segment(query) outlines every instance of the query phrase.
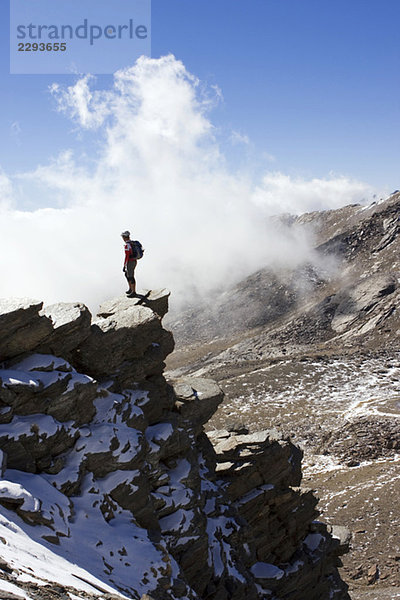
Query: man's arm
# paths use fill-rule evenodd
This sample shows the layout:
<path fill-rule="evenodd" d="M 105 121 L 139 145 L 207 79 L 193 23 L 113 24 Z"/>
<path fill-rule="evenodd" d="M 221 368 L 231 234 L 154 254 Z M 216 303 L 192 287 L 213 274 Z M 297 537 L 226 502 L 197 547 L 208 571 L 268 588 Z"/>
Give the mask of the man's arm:
<path fill-rule="evenodd" d="M 127 265 L 131 254 L 131 250 L 130 245 L 128 242 L 125 246 L 125 254 L 124 267 L 124 271 Z"/>

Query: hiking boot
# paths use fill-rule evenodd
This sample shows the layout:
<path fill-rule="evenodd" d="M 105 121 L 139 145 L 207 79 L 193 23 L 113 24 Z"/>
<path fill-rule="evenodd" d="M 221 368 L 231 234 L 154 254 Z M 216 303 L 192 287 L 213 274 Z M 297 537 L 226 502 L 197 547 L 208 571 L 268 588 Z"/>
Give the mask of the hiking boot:
<path fill-rule="evenodd" d="M 127 297 L 130 298 L 136 298 L 137 296 L 136 292 L 129 292 L 131 293 L 127 294 Z"/>
<path fill-rule="evenodd" d="M 131 291 L 130 289 L 126 291 L 125 294 L 128 295 L 132 292 Z"/>

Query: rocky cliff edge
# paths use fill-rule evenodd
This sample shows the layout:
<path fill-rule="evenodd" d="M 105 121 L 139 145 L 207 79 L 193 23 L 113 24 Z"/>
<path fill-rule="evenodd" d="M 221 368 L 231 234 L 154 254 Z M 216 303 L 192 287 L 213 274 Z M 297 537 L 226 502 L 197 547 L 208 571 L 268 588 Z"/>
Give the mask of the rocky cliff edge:
<path fill-rule="evenodd" d="M 272 430 L 249 434 L 243 425 L 206 435 L 202 428 L 224 398 L 220 389 L 212 380 L 188 378 L 167 382 L 163 376 L 164 360 L 174 347 L 173 337 L 160 323 L 168 308 L 168 291 L 160 290 L 134 300 L 117 298 L 102 305 L 95 319 L 84 305 L 63 303 L 43 308 L 42 303 L 26 299 L 0 301 L 0 432 L 1 466 L 0 499 L 0 599 L 65 600 L 100 597 L 106 600 L 126 598 L 238 600 L 278 599 L 299 600 L 349 599 L 345 586 L 338 573 L 339 557 L 348 547 L 345 530 L 329 528 L 317 520 L 317 500 L 311 491 L 301 489 L 301 450 Z"/>

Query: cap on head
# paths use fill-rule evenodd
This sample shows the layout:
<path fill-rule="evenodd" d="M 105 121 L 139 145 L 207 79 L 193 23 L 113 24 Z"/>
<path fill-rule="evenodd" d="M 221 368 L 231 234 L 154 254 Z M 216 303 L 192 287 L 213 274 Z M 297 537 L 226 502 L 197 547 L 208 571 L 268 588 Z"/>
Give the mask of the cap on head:
<path fill-rule="evenodd" d="M 121 236 L 124 237 L 130 237 L 130 233 L 129 231 L 125 231 L 121 233 Z"/>

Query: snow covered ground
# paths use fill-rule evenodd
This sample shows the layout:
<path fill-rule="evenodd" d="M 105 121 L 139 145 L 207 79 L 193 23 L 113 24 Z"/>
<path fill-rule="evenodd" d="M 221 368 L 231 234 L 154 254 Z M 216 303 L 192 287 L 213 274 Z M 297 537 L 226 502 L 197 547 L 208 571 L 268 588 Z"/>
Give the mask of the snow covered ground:
<path fill-rule="evenodd" d="M 143 449 L 143 432 L 125 424 L 120 406 L 129 407 L 130 418 L 144 417 L 141 409 L 135 404 L 138 399 L 146 396 L 147 392 L 125 390 L 123 394 L 110 393 L 105 386 L 98 386 L 98 397 L 94 402 L 96 415 L 88 424 L 80 427 L 80 438 L 63 457 L 63 467 L 56 474 L 44 473 L 40 474 L 7 468 L 0 480 L 0 557 L 13 571 L 10 576 L 14 583 L 0 579 L 0 589 L 13 594 L 19 583 L 33 582 L 42 585 L 53 583 L 98 596 L 108 592 L 122 599 L 151 592 L 156 587 L 160 572 L 166 568 L 166 556 L 172 577 L 178 575 L 179 567 L 162 547 L 162 543 L 156 545 L 149 539 L 147 530 L 136 524 L 131 512 L 114 503 L 105 518 L 105 507 L 110 500 L 109 493 L 120 484 L 125 483 L 132 494 L 135 490 L 134 480 L 140 473 L 127 467 Z M 64 382 L 65 394 L 70 393 L 76 384 L 94 386 L 93 379 L 77 372 L 64 360 L 50 356 L 36 354 L 8 369 L 0 369 L 0 390 L 9 391 L 21 386 L 33 390 L 45 390 L 57 382 Z M 61 423 L 49 414 L 14 415 L 12 422 L 0 424 L 0 436 L 13 441 L 36 434 L 42 442 L 64 429 L 74 442 L 76 427 L 71 420 Z M 80 468 L 88 456 L 98 455 L 115 462 L 115 469 L 97 477 L 86 468 Z M 153 427 L 149 434 L 156 450 L 158 441 L 170 433 L 168 427 L 162 429 Z M 61 491 L 66 482 L 74 482 L 80 478 L 79 493 L 68 496 Z M 111 440 L 119 440 L 112 448 Z"/>
<path fill-rule="evenodd" d="M 298 426 L 302 425 L 302 430 L 317 431 L 321 429 L 331 431 L 341 423 L 363 415 L 389 416 L 395 418 L 400 417 L 400 357 L 398 353 L 389 360 L 379 358 L 307 359 L 300 361 L 282 361 L 220 382 L 226 394 L 226 398 L 217 413 L 207 426 L 218 429 L 233 421 L 248 422 L 252 430 L 259 430 L 276 427 L 295 433 L 293 439 L 300 442 Z"/>

